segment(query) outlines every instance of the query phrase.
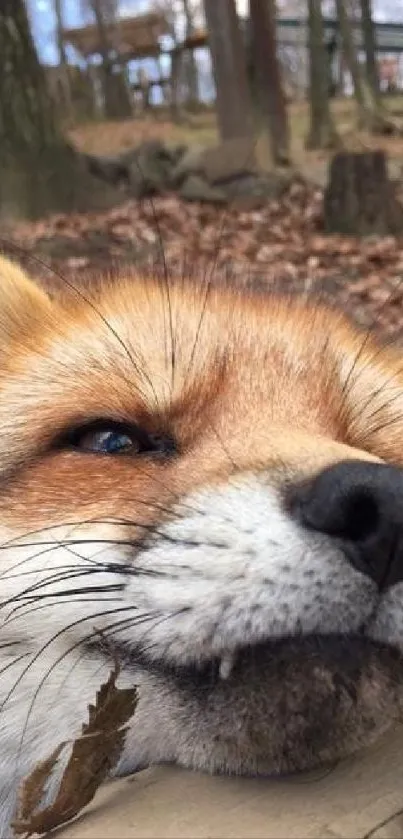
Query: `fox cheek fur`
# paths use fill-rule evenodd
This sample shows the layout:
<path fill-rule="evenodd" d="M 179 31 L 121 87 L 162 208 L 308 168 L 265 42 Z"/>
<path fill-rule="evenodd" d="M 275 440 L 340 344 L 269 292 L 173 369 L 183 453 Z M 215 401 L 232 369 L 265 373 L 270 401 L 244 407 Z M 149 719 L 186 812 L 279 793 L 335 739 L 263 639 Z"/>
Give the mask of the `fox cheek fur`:
<path fill-rule="evenodd" d="M 138 685 L 139 701 L 117 773 L 165 760 L 212 772 L 276 774 L 304 769 L 341 758 L 376 740 L 400 716 L 403 693 L 403 518 L 400 501 L 403 488 L 403 381 L 400 356 L 373 343 L 332 310 L 295 300 L 208 287 L 201 281 L 163 283 L 136 275 L 100 280 L 89 302 L 73 293 L 52 301 L 15 264 L 0 261 L 0 835 L 8 836 L 19 782 L 62 741 L 78 736 L 89 706 L 117 656 L 121 666 L 120 684 Z"/>

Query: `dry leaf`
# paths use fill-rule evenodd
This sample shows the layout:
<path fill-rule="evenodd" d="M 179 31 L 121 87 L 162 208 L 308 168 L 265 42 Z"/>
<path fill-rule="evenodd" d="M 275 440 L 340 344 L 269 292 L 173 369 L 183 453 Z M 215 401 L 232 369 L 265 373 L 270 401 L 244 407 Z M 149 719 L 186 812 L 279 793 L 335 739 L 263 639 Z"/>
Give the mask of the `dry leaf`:
<path fill-rule="evenodd" d="M 75 740 L 55 798 L 50 805 L 41 807 L 46 791 L 46 786 L 57 766 L 58 761 L 63 751 L 69 744 L 61 743 L 50 757 L 36 766 L 31 775 L 24 780 L 20 790 L 16 816 L 13 823 L 14 834 L 30 836 L 35 833 L 43 834 L 71 819 L 91 801 L 100 784 L 104 781 L 118 761 L 124 747 L 127 725 L 135 710 L 137 702 L 137 688 L 121 689 L 116 687 L 118 672 L 116 667 L 112 672 L 107 682 L 102 685 L 96 697 L 95 705 L 89 705 L 89 722 L 83 725 L 81 736 Z"/>

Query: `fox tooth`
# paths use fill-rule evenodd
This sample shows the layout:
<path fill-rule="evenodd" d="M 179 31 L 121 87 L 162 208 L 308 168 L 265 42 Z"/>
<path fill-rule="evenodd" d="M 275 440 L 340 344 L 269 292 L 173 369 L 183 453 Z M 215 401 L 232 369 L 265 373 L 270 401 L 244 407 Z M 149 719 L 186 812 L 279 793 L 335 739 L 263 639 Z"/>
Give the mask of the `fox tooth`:
<path fill-rule="evenodd" d="M 235 657 L 233 653 L 228 653 L 223 655 L 220 662 L 219 671 L 219 675 L 221 679 L 227 679 L 230 675 L 235 661 Z"/>

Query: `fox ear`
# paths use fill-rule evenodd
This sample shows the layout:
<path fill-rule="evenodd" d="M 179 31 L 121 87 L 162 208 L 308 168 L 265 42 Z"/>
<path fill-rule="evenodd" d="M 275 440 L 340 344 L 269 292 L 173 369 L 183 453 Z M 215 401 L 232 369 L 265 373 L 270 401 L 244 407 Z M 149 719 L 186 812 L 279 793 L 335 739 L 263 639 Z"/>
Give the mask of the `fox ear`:
<path fill-rule="evenodd" d="M 0 342 L 6 341 L 16 337 L 22 333 L 26 333 L 29 328 L 46 319 L 52 307 L 52 302 L 45 292 L 30 278 L 18 264 L 0 254 Z"/>

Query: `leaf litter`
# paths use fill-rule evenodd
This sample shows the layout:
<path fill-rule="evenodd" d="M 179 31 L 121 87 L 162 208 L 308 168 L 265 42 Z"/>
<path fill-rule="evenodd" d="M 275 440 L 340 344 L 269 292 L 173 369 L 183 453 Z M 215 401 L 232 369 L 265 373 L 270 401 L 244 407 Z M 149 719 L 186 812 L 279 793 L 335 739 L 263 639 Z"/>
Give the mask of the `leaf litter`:
<path fill-rule="evenodd" d="M 223 209 L 212 205 L 186 202 L 176 195 L 169 194 L 142 201 L 127 200 L 111 211 L 84 214 L 56 215 L 39 222 L 18 224 L 3 230 L 2 242 L 25 249 L 27 256 L 26 264 L 30 271 L 49 285 L 56 282 L 52 269 L 70 281 L 85 283 L 89 274 L 108 271 L 111 267 L 133 265 L 140 267 L 161 258 L 161 242 L 171 275 L 183 270 L 183 260 L 189 265 L 200 264 L 205 272 L 214 264 L 214 275 L 219 280 L 221 267 L 232 266 L 232 281 L 265 289 L 316 294 L 346 309 L 365 327 L 372 325 L 384 336 L 399 339 L 403 324 L 403 240 L 393 236 L 358 238 L 324 234 L 322 218 L 323 190 L 316 185 L 297 178 L 279 199 L 269 201 L 257 209 Z M 39 257 L 45 265 L 34 262 Z"/>

